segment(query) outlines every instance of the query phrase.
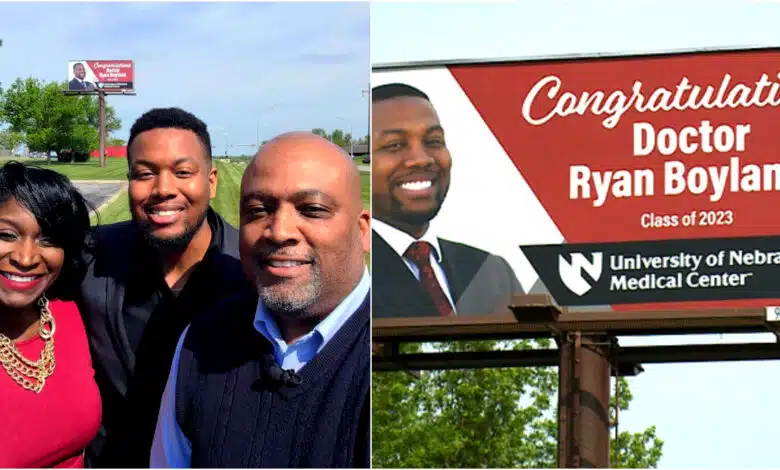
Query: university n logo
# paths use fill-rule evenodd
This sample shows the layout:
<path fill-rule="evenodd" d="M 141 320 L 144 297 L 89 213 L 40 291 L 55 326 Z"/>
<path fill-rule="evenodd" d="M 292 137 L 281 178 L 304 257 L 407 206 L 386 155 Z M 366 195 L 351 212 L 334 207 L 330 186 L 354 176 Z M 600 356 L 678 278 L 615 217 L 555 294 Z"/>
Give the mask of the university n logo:
<path fill-rule="evenodd" d="M 598 281 L 602 273 L 603 257 L 603 253 L 599 252 L 593 252 L 590 260 L 584 255 L 580 253 L 571 253 L 571 263 L 563 255 L 559 255 L 559 273 L 561 280 L 566 287 L 576 295 L 581 296 L 588 292 L 592 287 L 591 281 L 585 279 L 583 275 L 583 271 L 587 273 L 594 283 Z"/>

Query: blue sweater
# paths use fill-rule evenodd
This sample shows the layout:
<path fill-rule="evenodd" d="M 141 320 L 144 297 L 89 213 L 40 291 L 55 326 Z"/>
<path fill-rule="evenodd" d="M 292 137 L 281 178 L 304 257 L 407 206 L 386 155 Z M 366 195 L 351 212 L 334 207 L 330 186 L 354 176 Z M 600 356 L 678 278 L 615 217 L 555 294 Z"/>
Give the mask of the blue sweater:
<path fill-rule="evenodd" d="M 272 345 L 251 326 L 257 301 L 256 297 L 234 298 L 214 308 L 219 310 L 211 315 L 199 315 L 200 320 L 193 323 L 182 347 L 176 386 L 177 422 L 192 444 L 192 467 L 273 468 L 308 467 L 330 468 L 345 467 L 370 467 L 370 409 L 370 293 L 361 305 L 317 356 L 299 371 L 300 385 L 286 385 L 270 370 L 275 363 Z"/>

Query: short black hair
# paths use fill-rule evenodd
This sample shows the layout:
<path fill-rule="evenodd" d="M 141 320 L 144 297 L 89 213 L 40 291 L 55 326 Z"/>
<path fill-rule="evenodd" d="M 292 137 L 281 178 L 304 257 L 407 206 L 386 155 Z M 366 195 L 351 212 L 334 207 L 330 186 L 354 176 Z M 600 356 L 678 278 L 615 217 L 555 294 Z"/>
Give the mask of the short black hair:
<path fill-rule="evenodd" d="M 73 300 L 86 270 L 85 256 L 89 253 L 90 215 L 90 204 L 67 177 L 51 170 L 34 167 L 29 167 L 12 160 L 0 168 L 0 205 L 4 204 L 12 198 L 32 213 L 40 227 L 41 235 L 49 240 L 54 245 L 64 250 L 64 263 L 59 277 L 47 291 L 47 296 L 51 299 Z"/>
<path fill-rule="evenodd" d="M 131 164 L 131 145 L 138 135 L 144 132 L 156 129 L 162 129 L 171 128 L 191 131 L 196 134 L 203 145 L 209 162 L 212 160 L 211 141 L 207 126 L 201 119 L 190 113 L 179 108 L 174 107 L 172 108 L 155 108 L 146 112 L 137 119 L 130 130 L 130 135 L 126 146 L 127 152 L 128 164 Z"/>
<path fill-rule="evenodd" d="M 422 98 L 423 99 L 430 102 L 430 100 L 428 96 L 420 90 L 410 85 L 398 83 L 391 83 L 374 87 L 372 90 L 372 103 L 375 103 L 395 98 L 412 97 Z"/>
<path fill-rule="evenodd" d="M 83 63 L 79 62 L 78 62 L 73 65 L 73 70 L 75 70 L 76 66 L 81 65 L 83 67 L 84 67 Z"/>

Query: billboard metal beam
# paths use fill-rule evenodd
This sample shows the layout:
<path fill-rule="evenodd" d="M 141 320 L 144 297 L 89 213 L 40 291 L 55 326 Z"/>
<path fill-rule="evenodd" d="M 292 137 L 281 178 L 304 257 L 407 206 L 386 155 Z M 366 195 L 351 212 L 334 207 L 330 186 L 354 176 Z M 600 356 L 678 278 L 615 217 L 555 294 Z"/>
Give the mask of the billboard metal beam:
<path fill-rule="evenodd" d="M 627 59 L 682 56 L 696 54 L 715 54 L 777 51 L 779 48 L 775 45 L 754 45 L 752 46 L 734 46 L 672 49 L 639 51 L 623 51 L 588 53 L 560 54 L 486 58 L 458 58 L 400 62 L 376 63 L 372 65 L 372 72 L 399 71 L 440 67 L 470 65 L 468 66 L 508 64 L 569 61 L 576 60 Z"/>
<path fill-rule="evenodd" d="M 610 339 L 603 335 L 583 335 L 579 332 L 569 332 L 559 336 L 558 450 L 558 468 L 608 468 L 610 458 L 609 445 L 610 349 Z"/>
<path fill-rule="evenodd" d="M 517 295 L 509 307 L 514 313 L 444 317 L 374 318 L 372 325 L 374 341 L 394 341 L 403 342 L 498 338 L 502 339 L 550 337 L 557 332 L 567 331 L 604 332 L 616 336 L 665 334 L 769 332 L 765 308 L 732 308 L 656 311 L 576 311 L 561 309 L 552 303 L 548 295 Z"/>
<path fill-rule="evenodd" d="M 517 367 L 548 367 L 557 366 L 559 361 L 558 349 L 536 349 L 534 350 L 521 350 L 447 353 L 443 352 L 389 355 L 377 354 L 373 356 L 372 366 L 374 371 L 431 370 Z M 617 351 L 618 358 L 617 375 L 624 376 L 636 375 L 642 370 L 639 364 L 755 361 L 768 360 L 780 360 L 780 343 L 743 343 L 741 344 L 726 344 L 619 347 Z"/>

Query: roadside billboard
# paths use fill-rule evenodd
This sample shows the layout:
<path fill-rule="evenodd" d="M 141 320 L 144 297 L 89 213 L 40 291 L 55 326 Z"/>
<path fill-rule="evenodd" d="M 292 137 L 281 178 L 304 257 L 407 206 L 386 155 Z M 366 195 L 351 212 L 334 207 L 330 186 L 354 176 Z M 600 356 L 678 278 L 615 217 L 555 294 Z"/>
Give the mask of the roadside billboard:
<path fill-rule="evenodd" d="M 780 49 L 721 50 L 645 55 L 375 66 L 372 74 L 373 104 L 372 154 L 374 215 L 372 308 L 376 319 L 449 315 L 441 293 L 428 288 L 435 277 L 458 316 L 506 312 L 512 294 L 548 293 L 569 310 L 657 310 L 770 306 L 780 302 L 780 218 L 773 213 L 780 199 Z M 422 267 L 403 250 L 417 237 L 431 241 L 430 267 Z M 377 86 L 406 84 L 426 94 L 429 100 L 384 86 L 380 92 L 395 98 L 377 100 Z M 427 215 L 429 223 L 422 233 L 418 228 Z"/>
<path fill-rule="evenodd" d="M 134 90 L 134 72 L 133 61 L 127 60 L 82 60 L 78 61 L 69 61 L 68 66 L 68 91 L 95 91 L 102 90 L 108 93 L 118 93 Z"/>

